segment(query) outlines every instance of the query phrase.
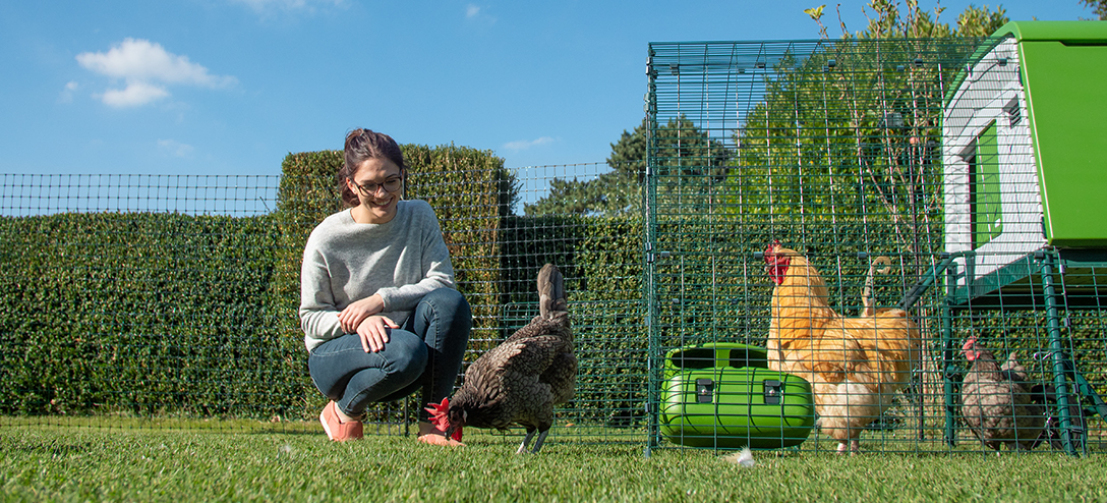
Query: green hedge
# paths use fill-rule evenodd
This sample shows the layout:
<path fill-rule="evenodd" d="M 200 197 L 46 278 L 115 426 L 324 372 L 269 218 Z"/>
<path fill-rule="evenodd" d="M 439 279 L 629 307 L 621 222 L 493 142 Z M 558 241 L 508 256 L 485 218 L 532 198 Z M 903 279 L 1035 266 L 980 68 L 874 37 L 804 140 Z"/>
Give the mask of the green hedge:
<path fill-rule="evenodd" d="M 91 213 L 1 219 L 3 277 L 0 281 L 0 332 L 3 338 L 3 383 L 0 398 L 4 413 L 63 413 L 97 411 L 148 413 L 173 410 L 207 415 L 229 413 L 237 409 L 280 410 L 290 390 L 271 384 L 284 382 L 294 373 L 284 357 L 289 345 L 266 337 L 262 330 L 272 319 L 265 302 L 278 248 L 277 231 L 268 217 L 246 218 L 139 213 Z"/>
<path fill-rule="evenodd" d="M 321 219 L 341 208 L 334 175 L 342 161 L 341 151 L 290 154 L 283 162 L 277 210 L 262 217 L 193 216 L 171 213 L 92 213 L 0 218 L 0 262 L 6 270 L 0 286 L 0 341 L 3 345 L 0 412 L 30 414 L 126 413 L 145 416 L 163 415 L 312 418 L 324 400 L 309 380 L 298 317 L 300 260 L 307 235 Z M 518 181 L 491 153 L 465 148 L 403 145 L 411 169 L 407 197 L 424 199 L 434 205 L 455 265 L 459 287 L 473 306 L 475 321 L 468 362 L 528 321 L 538 306 L 534 279 L 543 262 L 557 262 L 567 277 L 581 349 L 581 386 L 571 411 L 583 420 L 615 420 L 642 409 L 646 341 L 641 306 L 641 226 L 638 221 L 579 217 L 521 217 L 509 215 L 518 198 Z M 384 406 L 374 411 L 378 420 L 398 419 L 397 409 Z"/>

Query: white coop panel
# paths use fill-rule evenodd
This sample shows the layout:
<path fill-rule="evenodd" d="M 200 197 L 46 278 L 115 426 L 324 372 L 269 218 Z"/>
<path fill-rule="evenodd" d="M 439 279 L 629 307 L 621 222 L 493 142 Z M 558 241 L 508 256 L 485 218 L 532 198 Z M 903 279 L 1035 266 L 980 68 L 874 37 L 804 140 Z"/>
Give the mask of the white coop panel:
<path fill-rule="evenodd" d="M 1016 260 L 1047 244 L 1042 232 L 1042 206 L 1035 160 L 1033 154 L 1025 94 L 1019 76 L 1019 56 L 1015 39 L 1009 37 L 966 68 L 959 86 L 952 93 L 943 115 L 943 149 L 945 188 L 946 249 L 950 252 L 976 251 L 974 264 L 965 264 L 962 258 L 959 265 L 976 279 Z M 963 277 L 958 280 L 963 284 L 970 279 Z"/>

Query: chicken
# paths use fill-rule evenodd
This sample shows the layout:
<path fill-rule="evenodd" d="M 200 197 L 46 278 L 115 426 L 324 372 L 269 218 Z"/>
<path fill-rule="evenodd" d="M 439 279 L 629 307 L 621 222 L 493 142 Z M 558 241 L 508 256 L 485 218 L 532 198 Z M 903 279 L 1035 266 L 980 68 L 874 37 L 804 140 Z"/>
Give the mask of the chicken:
<path fill-rule="evenodd" d="M 452 399 L 444 399 L 441 404 L 431 404 L 428 409 L 435 424 L 446 432 L 447 436 L 460 440 L 463 426 L 504 429 L 516 423 L 525 427 L 527 433 L 517 452 L 524 454 L 531 439 L 538 433 L 533 449 L 534 454 L 539 451 L 553 423 L 555 405 L 569 401 L 574 395 L 578 363 L 574 351 L 574 339 L 568 315 L 562 276 L 556 266 L 547 263 L 540 271 L 537 282 L 540 296 L 540 314 L 498 346 L 484 354 L 468 367 L 463 384 Z"/>
<path fill-rule="evenodd" d="M 1010 449 L 1031 449 L 1038 444 L 1045 424 L 1044 409 L 1035 399 L 1027 382 L 1025 369 L 1018 363 L 1017 357 L 1013 352 L 1002 367 L 996 361 L 992 352 L 979 345 L 975 337 L 967 340 L 962 348 L 964 355 L 972 364 L 965 376 L 961 389 L 962 419 L 972 432 L 987 446 L 998 452 L 1004 443 Z"/>
<path fill-rule="evenodd" d="M 1035 447 L 1042 442 L 1048 442 L 1052 449 L 1057 450 L 1064 449 L 1056 388 L 1051 384 L 1035 384 L 1030 389 L 1032 403 L 1042 406 L 1047 412 L 1042 433 L 1038 440 L 1031 448 Z M 1070 421 L 1070 432 L 1072 441 L 1078 450 L 1083 449 L 1084 436 L 1087 429 L 1087 420 L 1076 396 L 1070 395 L 1069 415 Z"/>
<path fill-rule="evenodd" d="M 771 321 L 767 343 L 769 368 L 797 375 L 811 382 L 820 430 L 839 441 L 838 452 L 859 452 L 859 435 L 893 403 L 894 394 L 908 383 L 918 362 L 919 336 L 917 327 L 902 309 L 877 309 L 868 316 L 856 318 L 843 317 L 829 307 L 826 284 L 814 267 L 798 252 L 782 247 L 778 241 L 770 245 L 765 253 L 766 268 L 775 284 L 772 299 Z"/>
<path fill-rule="evenodd" d="M 1017 351 L 1011 351 L 1008 355 L 1007 360 L 1000 366 L 1000 370 L 1006 379 L 1017 383 L 1026 388 L 1030 387 L 1027 370 L 1020 362 Z"/>

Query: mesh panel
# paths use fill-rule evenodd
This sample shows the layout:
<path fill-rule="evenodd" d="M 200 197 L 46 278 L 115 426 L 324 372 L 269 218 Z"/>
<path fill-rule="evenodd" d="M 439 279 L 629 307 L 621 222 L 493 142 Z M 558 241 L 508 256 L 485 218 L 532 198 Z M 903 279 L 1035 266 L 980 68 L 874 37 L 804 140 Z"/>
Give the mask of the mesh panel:
<path fill-rule="evenodd" d="M 1042 200 L 1025 90 L 1016 40 L 1009 39 L 875 40 L 650 44 L 647 108 L 650 133 L 647 181 L 647 303 L 650 320 L 650 447 L 672 447 L 838 449 L 852 449 L 912 452 L 1014 448 L 1076 452 L 1101 446 L 1102 418 L 1083 416 L 1106 412 L 1097 394 L 1104 392 L 1102 314 L 1098 296 L 1103 254 L 1057 246 L 1043 235 Z M 1025 367 L 1025 381 L 1011 382 L 1011 366 L 985 378 L 986 363 L 970 363 L 965 345 L 969 340 L 992 353 L 1000 368 L 1011 354 Z M 797 253 L 792 259 L 770 247 L 776 241 Z M 754 351 L 759 358 L 735 362 L 729 355 Z M 701 355 L 690 366 L 687 354 Z"/>
<path fill-rule="evenodd" d="M 325 399 L 310 382 L 298 318 L 300 262 L 306 233 L 338 200 L 325 190 L 334 180 L 278 177 L 115 175 L 0 175 L 0 257 L 5 271 L 0 289 L 0 343 L 2 347 L 0 410 L 3 424 L 68 424 L 77 426 L 235 429 L 247 423 L 267 422 L 276 431 L 320 430 L 316 419 Z M 474 327 L 465 361 L 471 362 L 537 315 L 536 275 L 545 262 L 557 263 L 565 277 L 581 365 L 575 400 L 559 409 L 552 435 L 584 441 L 644 441 L 646 343 L 641 301 L 641 235 L 638 215 L 606 220 L 553 212 L 535 217 L 521 215 L 523 207 L 547 196 L 551 178 L 594 179 L 610 167 L 595 163 L 506 170 L 518 200 L 515 208 L 497 209 L 502 193 L 473 194 L 474 186 L 462 177 L 415 171 L 406 197 L 428 200 L 438 213 L 461 289 L 474 309 Z M 366 431 L 387 434 L 411 434 L 421 403 L 415 397 L 370 408 Z"/>

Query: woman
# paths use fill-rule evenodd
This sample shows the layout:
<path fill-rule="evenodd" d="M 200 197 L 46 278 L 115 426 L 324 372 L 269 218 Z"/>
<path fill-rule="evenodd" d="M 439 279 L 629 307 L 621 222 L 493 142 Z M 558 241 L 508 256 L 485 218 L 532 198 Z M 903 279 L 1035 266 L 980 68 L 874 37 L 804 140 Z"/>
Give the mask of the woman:
<path fill-rule="evenodd" d="M 422 389 L 422 403 L 438 402 L 450 393 L 460 368 L 471 325 L 471 308 L 454 286 L 454 271 L 433 209 L 424 201 L 406 201 L 401 197 L 406 174 L 402 151 L 390 136 L 360 128 L 346 135 L 344 165 L 337 177 L 346 209 L 329 216 L 312 231 L 305 248 L 302 268 L 300 318 L 309 355 L 309 372 L 316 387 L 331 399 L 319 417 L 330 440 L 343 441 L 361 438 L 363 413 L 369 403 L 395 400 Z M 432 426 L 423 410 L 420 416 L 418 440 L 435 445 L 460 445 Z"/>

